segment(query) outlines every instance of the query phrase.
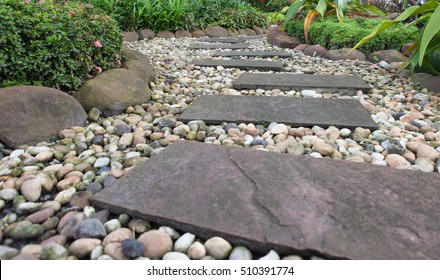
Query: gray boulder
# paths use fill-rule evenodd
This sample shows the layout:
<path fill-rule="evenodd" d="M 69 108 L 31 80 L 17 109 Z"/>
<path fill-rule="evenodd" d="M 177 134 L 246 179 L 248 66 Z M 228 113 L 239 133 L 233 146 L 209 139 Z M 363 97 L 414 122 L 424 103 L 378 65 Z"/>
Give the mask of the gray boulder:
<path fill-rule="evenodd" d="M 81 103 L 85 110 L 90 110 L 95 107 L 102 111 L 104 115 L 123 112 L 128 106 L 132 106 L 148 102 L 150 100 L 151 92 L 147 83 L 134 72 L 126 69 L 114 69 L 105 72 L 86 82 L 73 96 Z"/>
<path fill-rule="evenodd" d="M 33 145 L 43 141 L 53 141 L 58 139 L 58 132 L 72 126 L 81 126 L 85 124 L 87 120 L 87 115 L 80 103 L 74 98 L 68 94 L 59 90 L 47 87 L 29 86 L 14 86 L 0 89 L 0 141 L 12 149 L 24 144 Z"/>

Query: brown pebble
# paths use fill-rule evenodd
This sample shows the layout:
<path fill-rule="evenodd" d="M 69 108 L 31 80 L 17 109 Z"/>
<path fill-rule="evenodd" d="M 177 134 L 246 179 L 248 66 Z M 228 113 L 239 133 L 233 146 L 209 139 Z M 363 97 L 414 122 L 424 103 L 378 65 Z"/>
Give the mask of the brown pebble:
<path fill-rule="evenodd" d="M 45 221 L 49 218 L 54 214 L 54 210 L 51 208 L 45 208 L 26 217 L 26 221 L 27 220 L 34 224 L 39 224 Z"/>
<path fill-rule="evenodd" d="M 71 206 L 76 206 L 80 208 L 80 209 L 84 209 L 85 207 L 90 205 L 90 200 L 93 195 L 93 193 L 88 191 L 80 191 L 74 194 L 74 195 L 69 202 Z"/>
<path fill-rule="evenodd" d="M 59 244 L 63 246 L 67 241 L 67 238 L 65 236 L 61 235 L 55 235 L 46 239 L 39 244 L 44 247 L 45 246 L 51 243 L 55 243 Z"/>

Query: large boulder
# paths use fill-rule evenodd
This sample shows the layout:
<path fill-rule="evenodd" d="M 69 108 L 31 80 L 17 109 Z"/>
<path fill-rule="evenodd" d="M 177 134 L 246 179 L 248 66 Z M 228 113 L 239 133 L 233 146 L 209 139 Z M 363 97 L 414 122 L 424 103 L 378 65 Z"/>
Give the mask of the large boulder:
<path fill-rule="evenodd" d="M 278 28 L 272 28 L 269 32 L 267 36 L 269 42 L 276 46 L 283 48 L 294 48 L 301 44 L 300 40 L 294 37 L 289 36 L 286 32 L 282 31 Z"/>
<path fill-rule="evenodd" d="M 125 62 L 124 61 L 123 68 L 124 68 L 133 72 L 140 78 L 146 82 L 148 85 L 148 83 L 153 81 L 155 77 L 156 73 L 154 67 L 150 62 L 141 60 L 129 60 Z"/>
<path fill-rule="evenodd" d="M 180 29 L 176 31 L 175 36 L 177 38 L 188 38 L 193 37 L 191 33 L 187 31 Z"/>
<path fill-rule="evenodd" d="M 126 69 L 114 69 L 105 72 L 88 81 L 73 95 L 82 105 L 84 109 L 89 110 L 95 107 L 102 111 L 104 115 L 123 112 L 128 106 L 132 106 L 148 102 L 150 100 L 151 92 L 147 83 L 143 80 L 135 73 Z"/>
<path fill-rule="evenodd" d="M 24 144 L 33 145 L 43 141 L 53 141 L 57 139 L 58 132 L 72 126 L 80 126 L 84 125 L 87 119 L 87 114 L 76 99 L 66 93 L 52 88 L 32 86 L 14 86 L 0 89 L 0 141 L 12 149 Z"/>
<path fill-rule="evenodd" d="M 351 49 L 349 48 L 341 48 L 343 49 L 330 50 L 328 51 L 330 55 L 328 58 L 332 60 L 343 60 L 347 59 L 354 60 L 359 59 L 357 60 L 365 61 L 366 57 L 363 53 L 358 50 L 354 50 L 350 53 Z"/>
<path fill-rule="evenodd" d="M 218 26 L 210 26 L 212 27 L 208 27 L 203 30 L 206 35 L 210 37 L 227 37 L 228 35 L 228 33 L 226 29 L 222 27 Z"/>
<path fill-rule="evenodd" d="M 373 63 L 377 63 L 381 61 L 386 61 L 387 63 L 398 62 L 402 62 L 406 60 L 405 56 L 403 56 L 403 54 L 398 51 L 394 50 L 383 50 L 379 51 L 373 52 L 368 55 L 368 59 Z"/>
<path fill-rule="evenodd" d="M 150 29 L 143 29 L 138 32 L 139 36 L 140 41 L 141 40 L 148 39 L 153 39 L 155 37 L 155 33 Z"/>
<path fill-rule="evenodd" d="M 161 31 L 156 34 L 157 39 L 158 38 L 167 38 L 165 39 L 175 38 L 175 34 L 173 32 L 169 31 Z"/>
<path fill-rule="evenodd" d="M 311 56 L 319 56 L 327 58 L 331 56 L 330 55 L 328 51 L 323 47 L 318 45 L 309 45 L 311 46 L 307 46 L 303 51 L 304 54 Z"/>
<path fill-rule="evenodd" d="M 191 33 L 193 37 L 194 37 L 198 38 L 208 36 L 201 30 L 196 30 Z"/>
<path fill-rule="evenodd" d="M 415 81 L 420 83 L 420 84 L 423 88 L 427 88 L 428 90 L 436 93 L 440 93 L 440 76 L 434 76 L 427 73 L 416 73 L 414 76 Z"/>
<path fill-rule="evenodd" d="M 121 33 L 123 34 L 123 40 L 126 42 L 138 41 L 139 40 L 139 36 L 137 32 L 125 32 Z"/>
<path fill-rule="evenodd" d="M 147 56 L 140 52 L 135 50 L 132 50 L 126 46 L 123 46 L 121 50 L 124 59 L 129 60 L 139 60 L 143 61 L 150 62 L 149 58 Z"/>
<path fill-rule="evenodd" d="M 122 55 L 126 60 L 123 65 L 123 68 L 127 69 L 135 73 L 143 80 L 148 83 L 153 81 L 156 75 L 155 69 L 153 65 L 151 64 L 150 60 L 147 56 L 140 52 L 135 50 L 132 50 L 125 46 L 122 46 Z"/>

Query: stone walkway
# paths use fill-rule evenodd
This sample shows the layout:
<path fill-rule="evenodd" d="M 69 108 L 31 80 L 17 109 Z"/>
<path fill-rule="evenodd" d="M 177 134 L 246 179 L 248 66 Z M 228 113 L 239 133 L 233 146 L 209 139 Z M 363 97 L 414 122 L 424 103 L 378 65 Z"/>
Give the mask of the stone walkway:
<path fill-rule="evenodd" d="M 201 42 L 194 38 L 155 39 L 125 43 L 124 56 L 137 60 L 140 72 L 154 67 L 157 71 L 153 78 L 144 80 L 151 87 L 151 100 L 134 101 L 117 114 L 108 115 L 96 108 L 82 114 L 90 123 L 55 131 L 58 140 L 9 149 L 0 142 L 0 205 L 2 222 L 0 228 L 0 259 L 181 259 L 265 259 L 297 259 L 346 258 L 366 259 L 439 258 L 438 187 L 440 168 L 440 98 L 392 70 L 367 61 L 355 60 L 334 61 L 271 45 L 264 39 L 247 38 L 245 42 L 220 43 L 227 49 L 191 49 L 192 44 L 213 45 L 219 42 Z M 282 62 L 283 68 L 278 75 L 313 76 L 324 75 L 334 80 L 343 76 L 358 77 L 373 88 L 341 89 L 280 89 L 281 84 L 255 89 L 234 89 L 241 75 L 270 77 L 274 72 L 221 67 L 204 67 L 191 64 L 196 60 Z M 15 124 L 17 132 L 27 131 Z M 228 50 L 232 45 L 239 47 L 236 51 Z M 32 108 L 41 108 L 36 104 L 27 104 Z M 226 56 L 213 54 L 226 51 Z M 290 55 L 273 55 L 282 52 Z M 239 48 L 246 43 L 246 50 Z"/>
<path fill-rule="evenodd" d="M 126 213 L 159 223 L 170 225 L 183 231 L 189 231 L 205 238 L 217 235 L 261 253 L 274 248 L 281 253 L 300 253 L 307 255 L 312 251 L 331 258 L 368 259 L 427 259 L 440 257 L 438 245 L 440 241 L 440 223 L 432 221 L 440 210 L 436 201 L 440 198 L 436 189 L 438 175 L 403 171 L 369 165 L 312 158 L 303 156 L 291 156 L 188 142 L 177 142 L 157 156 L 138 166 L 117 183 L 94 196 L 93 200 L 96 205 L 118 213 Z M 206 124 L 278 122 L 295 126 L 334 126 L 354 129 L 361 127 L 376 130 L 377 126 L 361 103 L 355 100 L 313 99 L 286 97 L 224 96 L 200 96 L 180 115 L 179 120 L 185 123 L 202 119 Z M 340 91 L 351 91 L 354 96 L 357 90 L 366 93 L 372 88 L 359 77 L 346 76 L 243 73 L 233 85 L 237 88 L 300 90 L 306 88 Z M 205 60 L 191 62 L 197 67 L 233 67 L 242 69 L 244 64 L 258 63 L 269 66 L 272 61 L 238 60 Z M 229 39 L 214 39 L 206 41 L 233 43 L 228 45 L 224 44 L 190 45 L 191 49 L 242 49 L 250 46 L 241 40 Z M 273 57 L 260 52 L 247 55 L 260 57 Z M 246 53 L 228 52 L 226 56 L 239 56 Z M 221 56 L 222 52 L 216 52 L 214 56 Z M 259 67 L 244 67 L 245 70 Z"/>

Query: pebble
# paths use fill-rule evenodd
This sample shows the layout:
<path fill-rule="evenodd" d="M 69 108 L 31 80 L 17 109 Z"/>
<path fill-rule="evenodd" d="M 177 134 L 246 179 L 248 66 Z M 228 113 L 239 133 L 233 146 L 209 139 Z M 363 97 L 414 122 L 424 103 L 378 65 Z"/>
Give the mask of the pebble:
<path fill-rule="evenodd" d="M 132 239 L 134 236 L 133 232 L 130 229 L 126 228 L 121 228 L 112 232 L 105 237 L 103 241 L 103 245 L 105 246 L 110 243 L 120 243 L 124 240 L 128 239 Z"/>
<path fill-rule="evenodd" d="M 19 252 L 17 249 L 9 247 L 4 245 L 0 245 L 0 260 L 8 260 L 14 258 L 17 254 L 18 256 Z"/>
<path fill-rule="evenodd" d="M 95 162 L 93 166 L 96 168 L 99 168 L 104 167 L 109 165 L 110 161 L 110 159 L 106 157 L 102 157 L 104 158 L 98 158 Z"/>
<path fill-rule="evenodd" d="M 15 199 L 19 194 L 17 190 L 13 188 L 7 188 L 5 189 L 1 189 L 0 192 L 0 199 L 4 200 L 5 201 L 11 201 Z"/>
<path fill-rule="evenodd" d="M 271 128 L 270 131 L 271 133 L 275 135 L 280 134 L 286 134 L 288 133 L 288 129 L 287 129 L 286 125 L 282 124 L 277 124 Z"/>
<path fill-rule="evenodd" d="M 268 253 L 268 254 L 258 259 L 261 260 L 280 260 L 280 255 L 279 257 L 278 253 L 272 250 Z"/>
<path fill-rule="evenodd" d="M 135 258 L 140 257 L 144 255 L 144 244 L 135 239 L 126 239 L 122 241 L 122 248 L 124 255 L 130 258 Z"/>
<path fill-rule="evenodd" d="M 128 228 L 132 229 L 135 233 L 143 233 L 147 231 L 151 228 L 151 226 L 149 222 L 141 219 L 138 219 L 134 218 L 133 220 L 132 218 L 128 224 Z"/>
<path fill-rule="evenodd" d="M 179 238 L 178 238 L 174 244 L 174 251 L 184 253 L 186 253 L 191 245 L 193 244 L 196 238 L 197 237 L 193 234 L 189 233 L 185 233 Z"/>
<path fill-rule="evenodd" d="M 69 254 L 73 255 L 79 259 L 84 259 L 88 257 L 90 257 L 90 255 L 93 249 L 97 246 L 101 244 L 101 240 L 97 239 L 89 238 L 82 238 L 75 240 L 69 247 L 69 251 L 68 249 Z"/>
<path fill-rule="evenodd" d="M 68 256 L 68 250 L 63 246 L 57 243 L 51 243 L 43 247 L 42 250 L 40 254 L 40 260 L 66 260 Z"/>
<path fill-rule="evenodd" d="M 391 154 L 386 156 L 385 160 L 388 166 L 396 168 L 409 168 L 411 165 L 404 157 L 396 154 Z"/>
<path fill-rule="evenodd" d="M 212 237 L 206 241 L 204 245 L 206 249 L 208 255 L 212 256 L 213 257 L 218 260 L 226 259 L 229 255 L 232 249 L 232 247 L 230 243 L 224 239 L 220 237 Z"/>
<path fill-rule="evenodd" d="M 38 200 L 41 194 L 41 184 L 39 180 L 37 179 L 33 179 L 26 181 L 22 184 L 20 189 L 21 193 L 26 199 L 27 200 L 31 202 L 34 202 Z"/>
<path fill-rule="evenodd" d="M 107 233 L 108 234 L 122 227 L 118 219 L 113 219 L 111 220 L 110 220 L 105 223 L 104 222 L 104 227 Z"/>
<path fill-rule="evenodd" d="M 104 247 L 101 245 L 96 246 L 91 252 L 90 255 L 90 259 L 92 260 L 96 260 L 101 256 L 104 254 Z"/>
<path fill-rule="evenodd" d="M 253 258 L 252 253 L 250 250 L 243 246 L 238 246 L 233 248 L 229 256 L 229 260 L 252 260 Z"/>
<path fill-rule="evenodd" d="M 107 244 L 104 248 L 104 253 L 109 256 L 113 259 L 118 260 L 127 260 L 129 259 L 123 252 L 122 244 L 118 242 L 119 243 L 111 243 Z"/>
<path fill-rule="evenodd" d="M 173 247 L 173 242 L 171 238 L 168 234 L 158 230 L 151 230 L 144 233 L 137 240 L 144 245 L 144 256 L 153 259 L 161 259 L 166 253 L 171 251 Z"/>
<path fill-rule="evenodd" d="M 167 234 L 174 240 L 177 240 L 180 236 L 180 235 L 177 231 L 172 228 L 165 226 L 160 226 L 158 230 Z"/>
<path fill-rule="evenodd" d="M 102 239 L 107 236 L 107 233 L 105 229 L 103 224 L 99 220 L 95 218 L 90 218 L 92 219 L 87 219 L 83 221 L 77 225 L 73 228 L 73 239 L 88 238 L 93 238 Z"/>
<path fill-rule="evenodd" d="M 51 208 L 45 208 L 26 217 L 26 220 L 30 221 L 31 223 L 36 224 L 42 223 L 51 217 L 52 217 L 55 211 Z"/>
<path fill-rule="evenodd" d="M 189 258 L 195 260 L 199 260 L 206 256 L 206 249 L 204 245 L 198 241 L 197 241 L 190 245 L 190 246 L 188 249 L 187 254 Z"/>
<path fill-rule="evenodd" d="M 186 255 L 184 253 L 178 252 L 168 252 L 163 256 L 162 260 L 169 260 L 167 261 L 176 260 L 190 260 L 190 258 Z"/>

